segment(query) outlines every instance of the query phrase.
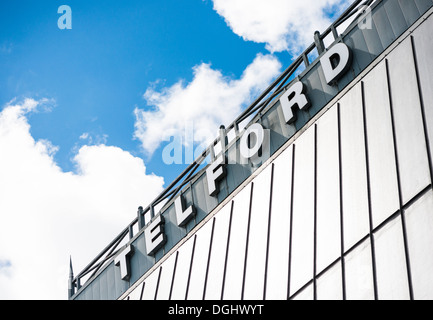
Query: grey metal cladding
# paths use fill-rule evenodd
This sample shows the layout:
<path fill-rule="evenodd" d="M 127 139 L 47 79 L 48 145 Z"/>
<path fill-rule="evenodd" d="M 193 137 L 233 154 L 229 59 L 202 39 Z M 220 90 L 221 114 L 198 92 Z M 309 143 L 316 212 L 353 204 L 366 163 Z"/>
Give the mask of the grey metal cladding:
<path fill-rule="evenodd" d="M 319 273 L 337 259 L 341 254 L 341 234 L 340 217 L 341 213 L 340 206 L 340 184 L 339 145 L 338 106 L 334 106 L 317 121 L 317 163 L 316 188 L 317 192 L 316 201 L 316 218 L 317 226 L 316 230 L 317 242 L 317 251 L 316 255 L 317 271 Z"/>
<path fill-rule="evenodd" d="M 232 202 L 222 208 L 218 215 L 214 217 L 215 223 L 210 257 L 208 267 L 207 279 L 211 279 L 213 281 L 208 281 L 204 294 L 204 298 L 210 300 L 220 300 L 222 296 L 223 284 L 225 276 L 224 272 L 225 270 L 226 258 L 228 250 L 229 237 L 230 233 L 230 227 L 232 208 Z"/>
<path fill-rule="evenodd" d="M 371 196 L 371 206 L 373 221 L 373 227 L 377 226 L 381 223 L 391 214 L 395 212 L 399 209 L 399 197 L 397 181 L 397 176 L 394 146 L 394 141 L 391 114 L 391 109 L 388 91 L 388 85 L 385 62 L 383 61 L 363 79 L 364 87 L 364 106 L 365 110 L 368 152 L 369 173 Z"/>
<path fill-rule="evenodd" d="M 289 256 L 290 246 L 291 214 L 292 194 L 292 183 L 293 157 L 294 147 L 290 145 L 274 162 L 274 170 L 272 200 L 272 213 L 270 223 L 267 279 L 266 294 L 266 299 L 286 300 L 288 296 L 288 290 L 287 286 L 288 280 Z"/>
<path fill-rule="evenodd" d="M 351 248 L 359 239 L 368 234 L 369 229 L 368 210 L 367 180 L 363 117 L 361 88 L 361 84 L 359 83 L 340 99 L 341 135 L 341 160 L 342 182 L 342 203 L 344 215 L 343 223 L 344 235 L 344 248 Z"/>
<path fill-rule="evenodd" d="M 313 244 L 315 193 L 315 148 L 316 128 L 313 126 L 308 129 L 296 140 L 295 147 L 296 151 L 295 156 L 294 186 L 292 220 L 291 266 L 290 273 L 290 286 L 289 291 L 291 296 L 297 291 L 310 279 L 313 272 L 314 242 Z"/>
<path fill-rule="evenodd" d="M 396 35 L 395 35 L 386 11 L 384 5 L 383 5 L 378 8 L 377 9 L 372 19 L 378 33 L 378 35 L 383 47 L 385 48 L 396 39 Z"/>
<path fill-rule="evenodd" d="M 389 82 L 391 93 L 393 115 L 395 130 L 397 152 L 399 165 L 398 166 L 400 177 L 403 206 L 407 202 L 427 186 L 430 182 L 430 171 L 423 126 L 422 111 L 421 107 L 410 38 L 406 38 L 389 56 Z"/>
<path fill-rule="evenodd" d="M 431 231 L 431 227 L 433 223 L 433 195 L 432 191 L 431 191 L 415 204 L 406 210 L 405 214 L 409 249 L 409 255 L 410 259 L 414 292 L 414 298 L 418 300 L 429 300 L 433 299 L 433 293 L 431 289 L 433 286 L 433 279 L 430 275 L 433 267 L 433 255 L 429 254 L 425 254 L 425 248 L 433 248 L 433 234 Z"/>
<path fill-rule="evenodd" d="M 421 94 L 425 115 L 424 115 L 427 133 L 427 139 L 429 144 L 430 158 L 430 162 L 433 156 L 432 152 L 433 150 L 433 71 L 433 55 L 431 54 L 433 51 L 433 34 L 431 30 L 433 30 L 433 20 L 429 19 L 423 23 L 413 35 L 413 43 L 417 65 L 417 69 L 419 77 L 420 94 Z M 432 170 L 433 171 L 432 163 L 430 163 Z"/>
<path fill-rule="evenodd" d="M 195 246 L 194 249 L 189 276 L 188 289 L 186 293 L 186 299 L 191 300 L 203 300 L 206 279 L 210 254 L 211 254 L 211 249 L 210 245 L 213 237 L 214 220 L 211 220 L 200 229 L 196 234 Z"/>
<path fill-rule="evenodd" d="M 401 7 L 407 23 L 409 25 L 413 24 L 419 17 L 420 16 L 420 12 L 417 5 L 415 2 L 416 1 L 398 0 L 399 3 Z"/>
<path fill-rule="evenodd" d="M 233 300 L 237 300 L 241 299 L 243 282 L 244 265 L 246 250 L 248 230 L 248 226 L 250 207 L 252 183 L 249 183 L 236 197 L 233 201 L 233 207 L 230 236 L 228 250 L 226 265 L 226 270 L 223 295 L 223 299 Z"/>
<path fill-rule="evenodd" d="M 370 238 L 368 238 L 359 244 L 356 248 L 346 255 L 345 264 L 345 281 L 346 299 L 351 300 L 373 300 L 374 298 L 373 275 L 371 243 Z"/>
<path fill-rule="evenodd" d="M 242 299 L 249 300 L 264 300 L 264 290 L 266 271 L 266 260 L 270 204 L 270 198 L 272 166 L 271 164 L 253 180 L 254 184 L 250 211 L 250 220 L 246 252 L 247 255 L 246 260 L 244 276 L 244 286 L 242 295 Z"/>
<path fill-rule="evenodd" d="M 377 279 L 378 297 L 384 300 L 405 300 L 409 299 L 409 292 L 406 261 L 405 257 L 402 228 L 402 221 L 401 216 L 397 216 L 386 225 L 374 234 L 375 255 Z"/>
<path fill-rule="evenodd" d="M 384 5 L 385 10 L 388 17 L 394 17 L 393 19 L 389 19 L 392 29 L 395 35 L 397 36 L 401 34 L 407 29 L 408 25 L 400 5 L 398 1 L 387 1 Z"/>

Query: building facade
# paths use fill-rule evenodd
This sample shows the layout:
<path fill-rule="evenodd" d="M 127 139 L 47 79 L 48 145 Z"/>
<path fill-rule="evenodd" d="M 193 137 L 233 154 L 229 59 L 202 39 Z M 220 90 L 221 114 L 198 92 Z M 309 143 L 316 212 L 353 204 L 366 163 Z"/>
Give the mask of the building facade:
<path fill-rule="evenodd" d="M 69 285 L 69 299 L 202 300 L 371 299 L 433 299 L 433 192 L 432 188 L 433 110 L 433 0 L 378 0 L 362 3 L 358 0 L 323 34 L 316 33 L 314 43 L 229 127 L 221 129 L 220 137 L 149 207 L 139 209 L 136 219 L 76 277 L 71 274 Z M 244 130 L 239 130 L 239 123 L 251 119 Z M 208 166 L 200 165 L 207 156 L 212 160 Z"/>

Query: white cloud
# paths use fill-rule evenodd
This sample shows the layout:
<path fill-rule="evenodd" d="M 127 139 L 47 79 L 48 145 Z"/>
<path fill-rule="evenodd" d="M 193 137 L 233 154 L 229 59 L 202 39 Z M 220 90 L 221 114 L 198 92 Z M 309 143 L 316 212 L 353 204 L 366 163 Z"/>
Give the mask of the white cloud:
<path fill-rule="evenodd" d="M 265 1 L 259 0 L 213 0 L 215 11 L 224 18 L 227 24 L 233 32 L 240 36 L 245 40 L 266 44 L 266 48 L 271 52 L 275 52 L 288 51 L 294 54 L 299 54 L 309 46 L 313 41 L 313 35 L 316 30 L 323 31 L 333 22 L 327 17 L 326 12 L 343 11 L 351 2 L 351 0 L 324 0 L 320 1 L 314 0 L 269 0 Z"/>
<path fill-rule="evenodd" d="M 0 276 L 0 299 L 66 299 L 69 255 L 73 256 L 74 272 L 78 272 L 100 252 L 135 216 L 138 206 L 146 205 L 156 197 L 163 189 L 163 178 L 147 173 L 144 161 L 119 148 L 104 145 L 82 146 L 74 159 L 78 173 L 64 172 L 54 163 L 53 156 L 57 149 L 47 140 L 36 141 L 30 134 L 30 126 L 26 117 L 29 112 L 33 112 L 42 107 L 41 101 L 28 99 L 23 102 L 6 106 L 0 113 L 0 261 L 4 261 Z"/>
<path fill-rule="evenodd" d="M 220 71 L 212 69 L 210 65 L 204 63 L 193 68 L 194 78 L 190 83 L 186 84 L 182 81 L 160 91 L 150 88 L 144 93 L 144 98 L 149 106 L 153 107 L 151 111 L 146 111 L 136 108 L 135 137 L 141 141 L 144 150 L 151 155 L 161 145 L 162 141 L 167 141 L 174 136 L 183 136 L 185 124 L 192 122 L 194 127 L 194 140 L 196 144 L 209 143 L 216 138 L 216 132 L 220 125 L 229 125 L 241 112 L 243 107 L 254 99 L 260 92 L 264 90 L 271 81 L 280 71 L 281 65 L 277 58 L 271 55 L 263 55 L 259 54 L 255 59 L 245 70 L 239 79 L 233 79 L 223 75 Z"/>

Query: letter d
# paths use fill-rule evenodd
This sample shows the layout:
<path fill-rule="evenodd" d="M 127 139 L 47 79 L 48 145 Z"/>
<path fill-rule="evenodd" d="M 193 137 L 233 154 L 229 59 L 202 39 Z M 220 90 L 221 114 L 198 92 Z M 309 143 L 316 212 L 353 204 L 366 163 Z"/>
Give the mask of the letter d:
<path fill-rule="evenodd" d="M 220 312 L 220 307 L 217 305 L 213 305 L 213 314 L 219 314 Z"/>
<path fill-rule="evenodd" d="M 325 77 L 326 81 L 329 85 L 332 85 L 334 81 L 338 80 L 345 72 L 349 69 L 352 56 L 349 48 L 346 44 L 341 42 L 336 44 L 324 54 L 320 60 Z"/>

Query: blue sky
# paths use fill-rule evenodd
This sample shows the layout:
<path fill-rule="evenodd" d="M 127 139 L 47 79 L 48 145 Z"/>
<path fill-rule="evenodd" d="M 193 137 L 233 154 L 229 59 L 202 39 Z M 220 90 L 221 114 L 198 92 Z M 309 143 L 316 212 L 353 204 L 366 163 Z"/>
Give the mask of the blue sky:
<path fill-rule="evenodd" d="M 65 299 L 70 254 L 73 258 L 75 272 L 81 271 L 135 216 L 138 205 L 147 206 L 182 170 L 185 165 L 166 165 L 162 158 L 163 151 L 171 137 L 185 135 L 185 127 L 192 126 L 195 146 L 204 145 L 214 138 L 221 124 L 228 124 L 270 84 L 313 40 L 314 31 L 327 29 L 333 17 L 346 8 L 351 0 L 266 0 L 155 0 L 95 1 L 73 0 L 58 1 L 2 0 L 0 7 L 0 299 Z M 61 15 L 57 11 L 60 5 L 69 5 L 72 11 L 72 30 L 60 30 L 57 23 Z M 44 286 L 39 286 L 43 278 L 49 279 Z"/>
<path fill-rule="evenodd" d="M 222 18 L 213 11 L 211 1 L 138 0 L 97 2 L 72 0 L 67 2 L 72 10 L 73 30 L 61 30 L 57 28 L 57 21 L 61 15 L 57 13 L 59 1 L 2 1 L 0 13 L 0 65 L 2 72 L 0 79 L 0 102 L 2 106 L 15 98 L 19 99 L 25 97 L 54 99 L 48 112 L 40 112 L 30 115 L 31 133 L 35 139 L 47 139 L 60 148 L 54 158 L 64 171 L 74 170 L 71 160 L 78 145 L 86 142 L 78 138 L 84 133 L 89 133 L 93 143 L 104 142 L 109 145 L 114 145 L 142 157 L 139 141 L 133 139 L 135 118 L 133 112 L 135 107 L 148 108 L 142 96 L 151 83 L 159 81 L 159 85 L 170 86 L 179 80 L 192 81 L 192 67 L 202 62 L 211 63 L 214 69 L 223 70 L 224 74 L 237 78 L 254 58 L 258 52 L 266 53 L 264 45 L 245 41 L 229 29 Z M 161 165 L 160 157 L 154 155 L 147 163 L 149 170 L 163 176 L 170 169 L 174 173 L 167 176 L 170 181 L 179 170 Z"/>

